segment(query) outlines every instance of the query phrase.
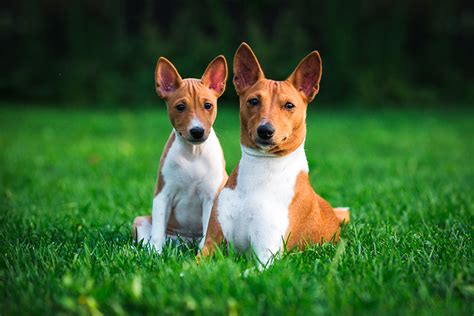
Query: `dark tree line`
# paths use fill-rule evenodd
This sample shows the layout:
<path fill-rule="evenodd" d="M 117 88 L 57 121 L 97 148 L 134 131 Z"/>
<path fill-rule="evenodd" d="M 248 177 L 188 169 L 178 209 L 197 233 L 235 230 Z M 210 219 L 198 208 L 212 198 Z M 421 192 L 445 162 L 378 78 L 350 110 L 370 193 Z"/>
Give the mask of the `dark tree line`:
<path fill-rule="evenodd" d="M 48 0 L 16 1 L 3 2 L 0 17 L 2 48 L 0 90 L 3 100 L 42 103 L 77 104 L 103 106 L 148 104 L 156 101 L 153 83 L 153 76 L 156 59 L 161 55 L 168 57 L 177 66 L 183 77 L 198 77 L 212 58 L 219 54 L 225 54 L 231 67 L 234 51 L 242 41 L 248 42 L 257 54 L 268 77 L 282 80 L 291 72 L 301 58 L 314 49 L 320 50 L 323 60 L 323 80 L 319 100 L 327 102 L 356 101 L 361 104 L 374 105 L 408 102 L 425 107 L 440 100 L 467 103 L 474 101 L 474 10 L 470 1 L 345 1 L 341 0 L 321 1 L 244 1 L 227 0 L 183 1 L 120 0 L 98 1 L 93 0 L 73 1 Z M 234 93 L 230 80 L 225 98 L 234 99 Z"/>

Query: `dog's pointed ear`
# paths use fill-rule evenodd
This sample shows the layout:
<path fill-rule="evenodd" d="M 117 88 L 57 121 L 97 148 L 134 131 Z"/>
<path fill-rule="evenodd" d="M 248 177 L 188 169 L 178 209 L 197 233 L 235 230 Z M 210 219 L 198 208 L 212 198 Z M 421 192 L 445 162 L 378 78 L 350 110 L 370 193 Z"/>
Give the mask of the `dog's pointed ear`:
<path fill-rule="evenodd" d="M 210 63 L 206 69 L 201 79 L 201 82 L 215 92 L 218 98 L 225 90 L 228 73 L 227 63 L 225 58 L 223 55 L 219 55 L 213 60 Z"/>
<path fill-rule="evenodd" d="M 304 58 L 301 61 L 287 80 L 300 92 L 308 103 L 312 101 L 318 92 L 322 73 L 322 63 L 321 58 L 318 51 L 313 51 Z"/>
<path fill-rule="evenodd" d="M 234 59 L 233 68 L 234 66 L 234 74 L 233 83 L 237 92 L 239 95 L 250 87 L 254 85 L 258 80 L 265 78 L 264 74 L 258 61 L 255 55 L 251 49 L 246 43 L 242 43 L 237 50 Z"/>
<path fill-rule="evenodd" d="M 155 77 L 156 91 L 159 96 L 166 100 L 171 94 L 183 85 L 183 80 L 174 66 L 170 61 L 163 57 L 160 57 L 157 63 L 155 73 Z"/>

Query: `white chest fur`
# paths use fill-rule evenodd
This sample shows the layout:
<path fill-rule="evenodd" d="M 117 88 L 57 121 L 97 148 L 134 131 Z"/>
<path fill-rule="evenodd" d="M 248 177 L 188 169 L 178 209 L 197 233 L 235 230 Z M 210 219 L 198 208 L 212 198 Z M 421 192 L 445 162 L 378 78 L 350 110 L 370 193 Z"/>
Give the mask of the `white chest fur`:
<path fill-rule="evenodd" d="M 206 232 L 210 214 L 215 197 L 225 177 L 224 161 L 221 148 L 215 133 L 212 129 L 209 138 L 201 145 L 192 145 L 184 141 L 177 133 L 174 141 L 170 147 L 164 161 L 160 172 L 164 182 L 162 189 L 153 200 L 152 223 L 151 228 L 139 230 L 137 234 L 139 240 L 143 239 L 150 243 L 152 247 L 160 253 L 166 238 L 166 229 L 171 213 L 176 225 L 174 234 L 192 238 L 199 238 Z"/>
<path fill-rule="evenodd" d="M 209 137 L 202 145 L 191 145 L 187 143 L 178 135 L 169 150 L 161 170 L 161 173 L 165 184 L 161 193 L 167 196 L 173 215 L 178 223 L 186 230 L 178 233 L 185 235 L 202 236 L 202 219 L 203 209 L 206 203 L 212 203 L 224 177 L 224 168 L 221 147 L 214 131 L 212 129 Z"/>
<path fill-rule="evenodd" d="M 271 256 L 280 250 L 283 243 L 283 238 L 288 226 L 288 208 L 294 195 L 295 184 L 298 174 L 302 171 L 308 171 L 308 167 L 303 143 L 297 150 L 286 156 L 280 157 L 263 156 L 259 152 L 242 146 L 242 157 L 240 161 L 236 187 L 234 189 L 226 188 L 221 191 L 218 201 L 218 216 L 225 238 L 235 246 L 238 251 L 246 251 L 251 246 L 259 259 L 263 264 L 267 263 Z"/>

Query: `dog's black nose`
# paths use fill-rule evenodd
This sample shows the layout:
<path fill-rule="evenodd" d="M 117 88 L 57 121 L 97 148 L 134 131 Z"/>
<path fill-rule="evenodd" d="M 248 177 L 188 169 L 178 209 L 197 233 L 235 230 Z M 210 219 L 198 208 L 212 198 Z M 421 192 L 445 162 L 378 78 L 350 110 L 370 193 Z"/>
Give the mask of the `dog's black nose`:
<path fill-rule="evenodd" d="M 201 127 L 194 127 L 190 129 L 190 133 L 192 137 L 196 140 L 200 140 L 203 137 L 204 133 L 204 129 Z"/>
<path fill-rule="evenodd" d="M 275 130 L 271 124 L 265 123 L 267 124 L 260 125 L 257 129 L 257 133 L 260 138 L 264 140 L 268 140 L 271 139 L 275 131 Z"/>

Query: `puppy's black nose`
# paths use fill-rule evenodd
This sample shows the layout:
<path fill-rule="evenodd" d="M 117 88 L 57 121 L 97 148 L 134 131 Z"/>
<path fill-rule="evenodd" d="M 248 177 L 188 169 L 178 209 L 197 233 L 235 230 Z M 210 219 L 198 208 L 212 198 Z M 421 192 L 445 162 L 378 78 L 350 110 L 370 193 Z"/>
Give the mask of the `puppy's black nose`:
<path fill-rule="evenodd" d="M 204 129 L 201 127 L 194 127 L 190 129 L 190 133 L 192 137 L 196 140 L 200 140 L 203 137 L 204 133 Z"/>
<path fill-rule="evenodd" d="M 260 125 L 257 129 L 257 133 L 260 138 L 264 140 L 268 140 L 271 139 L 275 131 L 275 130 L 271 124 L 267 123 L 266 124 Z"/>

